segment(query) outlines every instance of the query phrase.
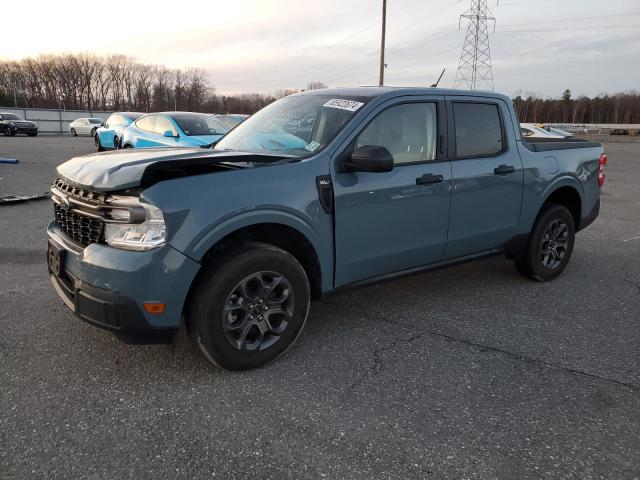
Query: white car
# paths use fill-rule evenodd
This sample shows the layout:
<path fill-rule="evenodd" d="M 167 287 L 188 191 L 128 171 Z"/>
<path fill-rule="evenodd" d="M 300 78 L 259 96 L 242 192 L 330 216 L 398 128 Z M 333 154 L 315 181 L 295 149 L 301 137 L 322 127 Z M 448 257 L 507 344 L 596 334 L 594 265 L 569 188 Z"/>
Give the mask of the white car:
<path fill-rule="evenodd" d="M 104 120 L 99 118 L 79 118 L 70 123 L 69 127 L 69 131 L 72 136 L 85 135 L 93 136 L 95 132 L 104 122 Z"/>
<path fill-rule="evenodd" d="M 565 136 L 552 133 L 534 124 L 528 123 L 521 123 L 521 133 L 523 138 L 534 138 L 557 139 L 561 139 L 565 138 Z"/>
<path fill-rule="evenodd" d="M 575 136 L 574 134 L 554 127 L 548 126 L 543 125 L 545 124 L 539 124 L 535 126 L 537 126 L 541 128 L 554 135 L 559 135 L 565 138 L 569 138 Z"/>

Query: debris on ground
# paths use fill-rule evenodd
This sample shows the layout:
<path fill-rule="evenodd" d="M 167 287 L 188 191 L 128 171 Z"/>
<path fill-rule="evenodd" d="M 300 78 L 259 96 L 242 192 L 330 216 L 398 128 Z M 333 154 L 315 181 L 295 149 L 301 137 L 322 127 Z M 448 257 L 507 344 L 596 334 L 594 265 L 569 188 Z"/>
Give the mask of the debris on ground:
<path fill-rule="evenodd" d="M 48 191 L 47 193 L 32 195 L 24 196 L 10 195 L 6 195 L 0 196 L 0 204 L 12 203 L 16 203 L 33 200 L 39 200 L 49 198 L 50 195 Z"/>

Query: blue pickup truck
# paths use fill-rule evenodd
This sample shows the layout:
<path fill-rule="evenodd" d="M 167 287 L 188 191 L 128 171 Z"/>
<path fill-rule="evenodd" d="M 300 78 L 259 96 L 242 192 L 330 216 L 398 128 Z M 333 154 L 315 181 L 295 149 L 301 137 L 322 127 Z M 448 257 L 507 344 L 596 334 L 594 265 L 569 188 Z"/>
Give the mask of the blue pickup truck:
<path fill-rule="evenodd" d="M 169 342 L 183 321 L 193 341 L 211 362 L 226 369 L 254 368 L 283 354 L 303 331 L 311 301 L 334 291 L 494 255 L 506 255 L 524 276 L 548 282 L 564 270 L 573 250 L 575 233 L 589 225 L 598 215 L 606 158 L 599 143 L 578 140 L 525 142 L 510 98 L 499 94 L 428 88 L 365 87 L 308 91 L 287 97 L 262 109 L 209 148 L 162 148 L 94 154 L 71 159 L 58 167 L 52 194 L 55 218 L 48 226 L 48 264 L 54 289 L 77 316 L 132 343 Z"/>

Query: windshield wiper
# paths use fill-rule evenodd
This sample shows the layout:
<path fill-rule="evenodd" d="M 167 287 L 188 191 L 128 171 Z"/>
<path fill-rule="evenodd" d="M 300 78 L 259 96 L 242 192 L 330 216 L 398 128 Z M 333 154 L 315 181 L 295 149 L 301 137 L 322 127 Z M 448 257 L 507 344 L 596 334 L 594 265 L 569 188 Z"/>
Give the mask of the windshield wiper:
<path fill-rule="evenodd" d="M 218 143 L 220 139 L 219 139 L 207 144 L 201 145 L 201 148 L 212 148 Z"/>

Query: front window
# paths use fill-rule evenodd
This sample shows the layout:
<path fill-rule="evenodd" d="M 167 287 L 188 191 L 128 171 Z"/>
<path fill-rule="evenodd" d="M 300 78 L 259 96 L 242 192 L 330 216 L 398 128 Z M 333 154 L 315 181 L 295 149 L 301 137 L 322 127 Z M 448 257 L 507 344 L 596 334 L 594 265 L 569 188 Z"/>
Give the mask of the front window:
<path fill-rule="evenodd" d="M 214 148 L 224 150 L 239 150 L 260 153 L 284 154 L 302 158 L 313 155 L 330 143 L 342 128 L 369 99 L 365 97 L 349 97 L 337 95 L 301 95 L 287 97 L 269 105 L 239 125 L 218 143 Z"/>
<path fill-rule="evenodd" d="M 7 113 L 9 114 L 3 114 L 2 116 L 3 120 L 23 120 L 21 117 L 15 114 Z"/>

